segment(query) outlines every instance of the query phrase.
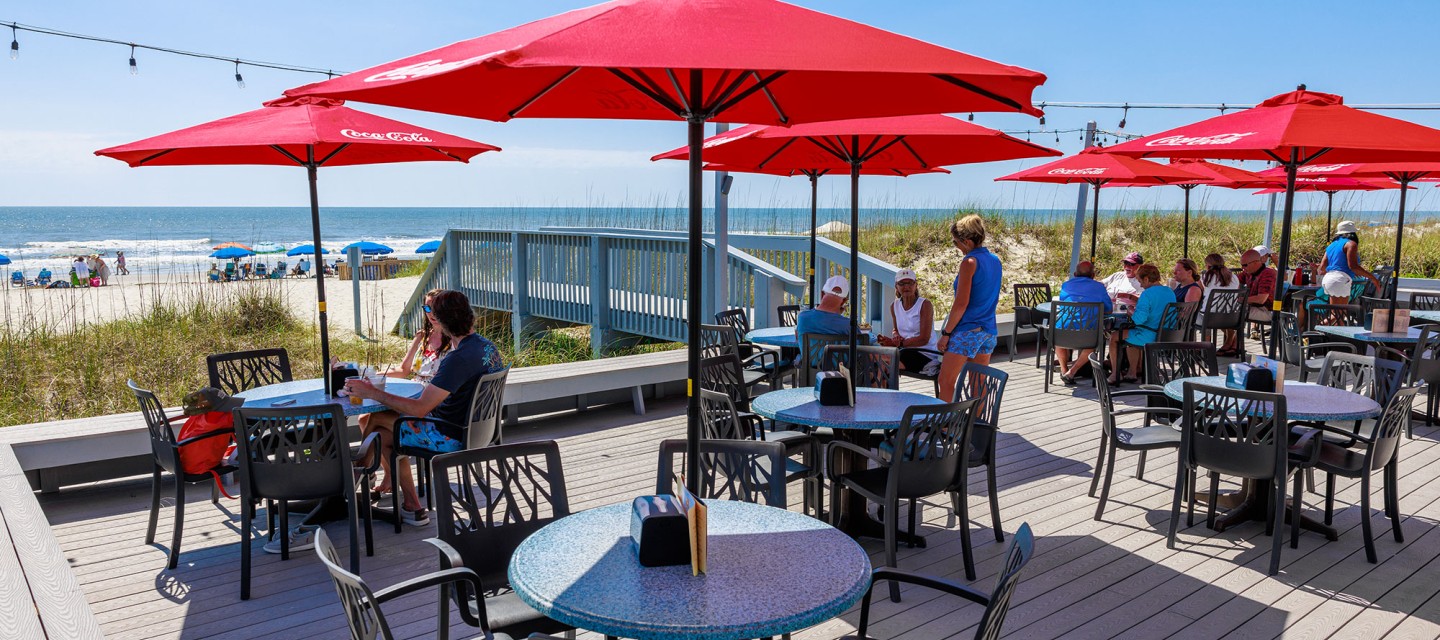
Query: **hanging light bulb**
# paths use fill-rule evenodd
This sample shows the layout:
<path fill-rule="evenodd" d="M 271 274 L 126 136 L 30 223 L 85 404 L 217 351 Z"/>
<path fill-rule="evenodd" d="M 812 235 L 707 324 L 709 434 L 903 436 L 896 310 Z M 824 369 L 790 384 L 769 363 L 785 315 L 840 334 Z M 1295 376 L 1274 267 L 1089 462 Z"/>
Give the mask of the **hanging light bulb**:
<path fill-rule="evenodd" d="M 974 116 L 973 112 L 968 114 L 968 116 L 967 120 L 973 122 L 974 120 Z"/>
<path fill-rule="evenodd" d="M 138 75 L 138 67 L 135 56 L 135 45 L 131 43 L 131 50 L 129 60 L 129 71 L 131 76 Z"/>
<path fill-rule="evenodd" d="M 1123 108 L 1122 117 L 1119 123 L 1119 129 L 1123 130 L 1126 126 L 1129 108 L 1127 103 Z"/>
<path fill-rule="evenodd" d="M 1039 119 L 1039 123 L 1042 127 L 1046 124 L 1046 120 L 1045 116 L 1042 115 Z"/>
<path fill-rule="evenodd" d="M 10 51 L 9 55 L 11 60 L 18 60 L 19 54 L 18 31 L 15 25 L 12 25 L 12 42 L 10 45 Z"/>
<path fill-rule="evenodd" d="M 1061 143 L 1059 132 L 1060 131 L 1056 130 L 1055 137 L 1055 142 L 1057 145 Z"/>
<path fill-rule="evenodd" d="M 247 87 L 239 69 L 239 62 L 237 59 L 235 62 L 235 78 L 238 89 L 243 89 Z"/>

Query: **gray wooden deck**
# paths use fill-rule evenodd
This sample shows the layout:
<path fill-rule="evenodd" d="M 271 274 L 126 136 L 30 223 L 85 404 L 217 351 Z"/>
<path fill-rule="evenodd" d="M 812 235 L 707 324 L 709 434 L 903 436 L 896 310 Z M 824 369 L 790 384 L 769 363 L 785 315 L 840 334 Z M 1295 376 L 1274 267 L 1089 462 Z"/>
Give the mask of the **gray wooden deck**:
<path fill-rule="evenodd" d="M 1302 534 L 1298 551 L 1284 547 L 1281 575 L 1266 577 L 1269 541 L 1258 522 L 1217 534 L 1198 525 L 1184 530 L 1177 550 L 1166 549 L 1164 536 L 1174 479 L 1174 453 L 1151 455 L 1144 482 L 1133 478 L 1135 456 L 1122 454 L 1104 522 L 1092 520 L 1096 501 L 1086 496 L 1100 428 L 1093 389 L 1056 386 L 1042 394 L 1040 372 L 1023 359 L 998 365 L 1012 374 L 1003 409 L 999 480 L 1005 530 L 1028 521 L 1037 533 L 1037 555 L 1024 573 L 1004 630 L 1012 638 L 1275 638 L 1440 638 L 1440 482 L 1435 482 L 1440 464 L 1439 430 L 1417 425 L 1416 438 L 1402 445 L 1401 498 L 1406 542 L 1396 543 L 1380 510 L 1372 513 L 1381 563 L 1368 565 L 1361 546 L 1358 484 L 1342 483 L 1335 522 L 1342 534 L 1338 543 Z M 107 483 L 39 498 L 103 630 L 112 638 L 347 637 L 339 604 L 324 571 L 307 551 L 285 562 L 257 550 L 252 601 L 238 600 L 237 514 L 201 498 L 188 506 L 183 557 L 177 571 L 164 571 L 164 547 L 143 545 L 149 485 L 148 480 Z M 626 406 L 524 423 L 506 432 L 509 439 L 557 438 L 561 443 L 573 507 L 577 510 L 624 500 L 653 490 L 657 441 L 683 434 L 683 400 L 676 397 L 654 405 L 649 416 L 634 416 Z M 919 590 L 905 590 L 902 604 L 881 598 L 873 610 L 872 636 L 912 640 L 972 637 L 980 607 Z M 397 535 L 379 527 L 377 556 L 362 559 L 362 574 L 377 588 L 435 568 L 435 557 L 420 540 L 434 535 L 433 524 Z M 901 549 L 900 567 L 963 579 L 958 532 L 943 500 L 924 510 L 928 549 Z M 434 601 L 416 596 L 386 609 L 401 639 L 433 635 Z M 978 523 L 973 531 L 981 590 L 991 588 L 1004 548 Z M 798 639 L 833 639 L 851 632 L 859 614 L 853 612 L 794 635 Z M 980 481 L 970 510 L 977 523 L 989 522 Z M 171 511 L 164 509 L 158 539 L 169 540 Z M 346 542 L 342 526 L 327 530 L 338 543 Z M 455 626 L 454 637 L 472 637 L 462 625 Z M 1320 496 L 1306 494 L 1307 505 L 1320 506 Z M 879 542 L 865 542 L 879 562 Z"/>

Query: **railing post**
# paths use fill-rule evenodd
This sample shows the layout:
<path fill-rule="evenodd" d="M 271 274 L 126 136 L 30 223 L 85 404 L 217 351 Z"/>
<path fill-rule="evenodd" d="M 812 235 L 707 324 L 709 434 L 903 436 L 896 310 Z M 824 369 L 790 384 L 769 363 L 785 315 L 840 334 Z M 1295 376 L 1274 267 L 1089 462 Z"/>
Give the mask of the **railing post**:
<path fill-rule="evenodd" d="M 753 303 L 752 326 L 757 329 L 770 327 L 779 324 L 774 317 L 775 312 L 771 297 L 772 289 L 771 285 L 772 279 L 769 275 L 756 272 L 753 275 Z"/>
<path fill-rule="evenodd" d="M 591 309 L 591 340 L 592 354 L 596 357 L 602 357 L 605 347 L 612 338 L 612 324 L 610 316 L 610 294 L 607 240 L 599 235 L 592 235 L 590 239 L 590 276 L 589 289 Z"/>
<path fill-rule="evenodd" d="M 461 261 L 464 254 L 460 247 L 458 233 L 453 230 L 447 231 L 444 243 L 448 249 L 446 265 L 448 282 L 446 288 L 463 292 L 461 284 Z"/>
<path fill-rule="evenodd" d="M 526 238 L 524 234 L 516 232 L 511 234 L 512 272 L 512 294 L 511 317 L 513 340 L 516 354 L 523 350 L 530 319 L 529 280 L 528 257 L 525 245 Z"/>
<path fill-rule="evenodd" d="M 715 291 L 718 280 L 716 275 L 720 269 L 728 267 L 728 260 L 722 260 L 714 246 L 704 245 L 702 249 L 704 257 L 702 261 L 702 290 L 700 294 L 702 323 L 707 323 L 712 321 L 717 310 L 715 305 L 718 295 Z"/>
<path fill-rule="evenodd" d="M 872 320 L 872 325 L 879 328 L 879 335 L 889 335 L 892 330 L 890 315 L 885 312 L 895 301 L 894 288 L 887 283 L 871 278 L 870 283 L 870 293 Z"/>

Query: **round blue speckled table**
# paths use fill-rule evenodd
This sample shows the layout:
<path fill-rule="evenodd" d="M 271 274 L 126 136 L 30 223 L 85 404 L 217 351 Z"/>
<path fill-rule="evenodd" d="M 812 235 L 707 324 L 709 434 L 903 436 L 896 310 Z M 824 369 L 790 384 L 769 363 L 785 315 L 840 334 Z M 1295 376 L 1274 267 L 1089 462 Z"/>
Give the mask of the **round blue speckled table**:
<path fill-rule="evenodd" d="M 328 397 L 324 391 L 324 380 L 316 378 L 273 384 L 248 390 L 236 395 L 245 401 L 243 406 L 251 408 L 280 408 L 337 403 L 341 404 L 347 418 L 386 410 L 384 405 L 372 400 L 365 400 L 359 405 L 352 405 L 348 397 Z M 391 378 L 386 381 L 386 392 L 413 399 L 420 397 L 425 385 L 415 381 L 398 378 Z M 278 401 L 287 403 L 277 406 Z M 293 399 L 294 403 L 286 402 Z"/>
<path fill-rule="evenodd" d="M 543 614 L 562 623 L 608 635 L 638 639 L 732 640 L 776 636 L 832 619 L 858 602 L 870 584 L 871 565 L 865 551 L 841 532 L 820 521 L 798 513 L 750 503 L 708 500 L 708 573 L 693 577 L 690 566 L 640 567 L 630 535 L 630 502 L 587 510 L 558 520 L 527 538 L 514 552 L 509 567 L 509 581 L 520 599 Z"/>
<path fill-rule="evenodd" d="M 1309 383 L 1285 381 L 1282 394 L 1286 397 L 1287 419 L 1292 420 L 1321 421 L 1350 421 L 1378 417 L 1383 410 L 1376 401 L 1368 397 L 1340 389 Z M 1225 376 L 1203 376 L 1176 379 L 1165 385 L 1164 391 L 1169 398 L 1183 401 L 1183 384 L 1189 382 L 1220 387 L 1225 387 Z"/>
<path fill-rule="evenodd" d="M 1412 345 L 1417 343 L 1421 332 L 1420 328 L 1409 328 L 1407 332 L 1388 333 L 1355 326 L 1341 326 L 1315 325 L 1314 330 L 1323 333 L 1355 341 L 1385 344 L 1391 344 Z"/>
<path fill-rule="evenodd" d="M 941 400 L 929 395 L 885 389 L 857 388 L 855 406 L 821 406 L 816 398 L 813 386 L 765 393 L 751 401 L 751 410 L 761 416 L 780 422 L 833 429 L 836 438 L 865 447 L 872 446 L 870 431 L 899 429 L 905 410 L 911 406 L 942 404 Z M 865 497 L 842 487 L 841 507 L 835 515 L 837 526 L 852 537 L 884 538 L 884 527 L 867 513 Z M 868 461 L 864 457 L 842 449 L 831 472 L 837 475 L 864 468 Z M 923 536 L 900 532 L 900 542 L 922 547 L 926 544 Z"/>
<path fill-rule="evenodd" d="M 1410 315 L 1412 319 L 1422 320 L 1428 322 L 1440 322 L 1440 311 L 1422 310 L 1412 310 Z"/>
<path fill-rule="evenodd" d="M 843 430 L 898 429 L 906 408 L 915 405 L 943 404 L 941 400 L 925 394 L 884 389 L 857 388 L 856 406 L 823 406 L 818 403 L 813 386 L 764 393 L 752 400 L 751 410 L 764 417 L 786 423 Z"/>
<path fill-rule="evenodd" d="M 751 331 L 744 335 L 746 340 L 753 343 L 781 347 L 798 348 L 798 339 L 795 332 L 795 327 L 770 327 Z M 870 332 L 861 330 L 862 339 L 861 344 L 868 344 L 873 342 L 873 336 Z"/>

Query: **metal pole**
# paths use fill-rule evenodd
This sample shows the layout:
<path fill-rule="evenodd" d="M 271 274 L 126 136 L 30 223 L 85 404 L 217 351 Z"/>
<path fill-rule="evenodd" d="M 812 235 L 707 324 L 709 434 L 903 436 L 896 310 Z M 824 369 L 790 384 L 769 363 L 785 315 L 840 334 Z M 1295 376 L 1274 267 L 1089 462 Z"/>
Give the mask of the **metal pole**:
<path fill-rule="evenodd" d="M 1390 296 L 1389 315 L 1385 332 L 1390 333 L 1394 331 L 1394 323 L 1398 301 L 1398 282 L 1400 274 L 1400 265 L 1406 207 L 1406 191 L 1411 180 L 1409 175 L 1398 176 L 1390 176 L 1400 184 L 1399 208 L 1394 256 L 1391 275 L 1391 289 L 1395 294 Z M 1390 292 L 1380 291 L 1376 294 L 1383 296 Z"/>
<path fill-rule="evenodd" d="M 1184 222 L 1183 257 L 1188 259 L 1190 215 L 1190 200 L 1191 192 L 1195 185 L 1181 185 L 1184 192 Z"/>
<path fill-rule="evenodd" d="M 1328 242 L 1331 238 L 1333 206 L 1333 198 L 1336 192 L 1334 191 L 1327 191 L 1327 220 L 1325 240 Z"/>
<path fill-rule="evenodd" d="M 811 204 L 809 248 L 809 264 L 807 278 L 810 284 L 810 308 L 814 307 L 818 297 L 818 292 L 822 284 L 816 277 L 816 254 L 817 246 L 816 235 L 818 196 L 818 183 L 819 171 L 808 173 L 811 189 L 812 202 Z"/>
<path fill-rule="evenodd" d="M 360 301 L 361 299 L 360 272 L 363 261 L 363 255 L 359 247 L 351 247 L 347 252 L 347 260 L 350 265 L 350 272 L 352 284 L 352 296 L 355 333 L 362 338 L 365 338 L 362 323 L 362 318 Z"/>
<path fill-rule="evenodd" d="M 1299 164 L 1299 152 L 1297 148 L 1292 148 L 1289 161 L 1284 164 L 1286 176 L 1285 202 L 1283 212 L 1280 246 L 1278 255 L 1276 293 L 1279 294 L 1285 282 L 1288 265 L 1291 235 L 1291 226 L 1294 207 L 1296 176 Z M 1275 295 L 1272 304 L 1272 323 L 1269 356 L 1273 358 L 1277 357 L 1281 334 L 1281 320 L 1279 312 L 1282 308 L 1283 295 Z M 1272 194 L 1272 221 L 1273 219 L 1273 202 L 1276 194 Z M 1236 338 L 1244 340 L 1243 335 Z"/>
<path fill-rule="evenodd" d="M 850 316 L 849 363 L 852 370 L 857 370 L 858 316 L 859 312 L 858 231 L 859 206 L 858 204 L 861 163 L 858 159 L 860 153 L 858 136 L 852 136 L 851 165 L 851 216 L 850 239 Z"/>
<path fill-rule="evenodd" d="M 1081 183 L 1078 188 L 1077 202 L 1072 241 L 1070 268 L 1069 273 L 1074 273 L 1081 258 L 1081 252 L 1089 187 L 1088 183 Z M 1085 127 L 1084 148 L 1093 146 L 1097 124 L 1093 121 L 1089 121 Z"/>
<path fill-rule="evenodd" d="M 700 465 L 699 455 L 700 427 L 700 391 L 699 384 L 701 304 L 702 286 L 703 163 L 702 159 L 705 116 L 693 113 L 687 118 L 689 155 L 688 275 L 686 306 L 687 318 L 687 421 L 686 478 L 688 488 L 693 492 L 699 493 Z M 690 104 L 698 106 L 698 101 L 703 93 L 702 72 L 694 68 L 690 73 Z"/>
<path fill-rule="evenodd" d="M 320 367 L 327 397 L 333 397 L 334 391 L 329 373 L 330 355 L 328 341 L 328 327 L 327 304 L 324 285 L 324 273 L 325 263 L 322 253 L 317 181 L 318 168 L 315 162 L 313 145 L 307 147 L 306 165 L 309 184 L 312 224 L 312 236 L 315 260 L 314 265 L 316 276 L 318 318 L 321 348 L 321 360 Z"/>
<path fill-rule="evenodd" d="M 1269 195 L 1268 206 L 1268 218 L 1263 239 L 1263 244 L 1268 247 L 1274 247 L 1272 242 L 1276 207 L 1276 199 L 1278 194 L 1273 193 Z M 1293 191 L 1287 198 L 1293 198 Z"/>
<path fill-rule="evenodd" d="M 1095 193 L 1093 205 L 1092 224 L 1092 239 L 1090 251 L 1090 259 L 1093 263 L 1096 257 L 1098 237 L 1098 209 L 1100 197 L 1101 183 L 1097 180 L 1094 184 L 1095 188 Z"/>
<path fill-rule="evenodd" d="M 729 173 L 723 171 L 714 173 L 715 196 L 715 271 L 713 275 L 714 295 L 714 311 L 719 312 L 729 310 L 728 229 L 728 189 L 724 186 Z M 715 134 L 719 135 L 728 131 L 729 123 L 715 123 Z M 759 309 L 755 309 L 757 317 L 763 312 Z"/>

